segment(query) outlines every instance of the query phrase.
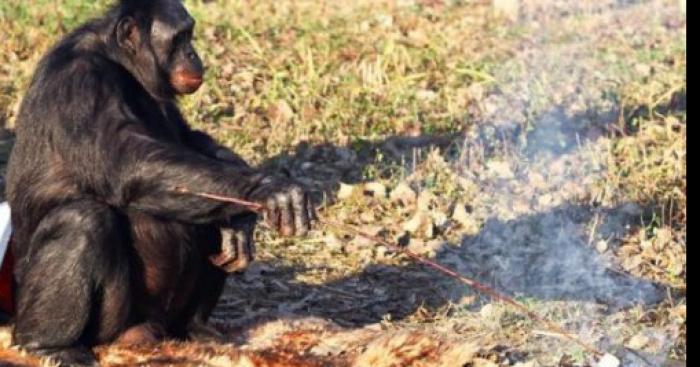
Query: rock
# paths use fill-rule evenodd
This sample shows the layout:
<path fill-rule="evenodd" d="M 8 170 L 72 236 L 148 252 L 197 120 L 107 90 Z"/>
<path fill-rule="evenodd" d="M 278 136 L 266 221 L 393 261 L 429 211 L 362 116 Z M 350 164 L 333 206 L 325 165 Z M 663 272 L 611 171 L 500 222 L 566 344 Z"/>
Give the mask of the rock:
<path fill-rule="evenodd" d="M 479 225 L 477 221 L 467 212 L 465 203 L 459 202 L 455 207 L 452 214 L 451 219 L 460 224 L 465 234 L 474 234 L 478 233 L 479 229 Z"/>
<path fill-rule="evenodd" d="M 374 198 L 381 199 L 385 198 L 386 196 L 387 191 L 386 186 L 378 182 L 372 182 L 364 184 L 364 189 L 365 193 L 367 193 L 371 194 Z"/>
<path fill-rule="evenodd" d="M 596 367 L 619 367 L 620 365 L 620 360 L 616 357 L 610 354 L 605 354 L 599 361 L 596 365 Z"/>
<path fill-rule="evenodd" d="M 422 191 L 418 196 L 417 201 L 417 207 L 418 211 L 422 211 L 425 212 L 430 211 L 432 203 L 434 203 L 437 199 L 435 195 L 430 192 L 426 191 Z"/>
<path fill-rule="evenodd" d="M 391 191 L 390 196 L 390 200 L 393 202 L 398 202 L 404 205 L 408 205 L 416 203 L 417 196 L 415 192 L 405 183 L 400 183 Z"/>
<path fill-rule="evenodd" d="M 498 367 L 498 364 L 495 363 L 487 359 L 481 358 L 474 358 L 471 364 L 472 366 L 477 367 Z"/>
<path fill-rule="evenodd" d="M 642 256 L 638 255 L 634 255 L 628 257 L 623 260 L 621 265 L 626 271 L 630 271 L 635 269 L 640 266 L 643 262 Z"/>
<path fill-rule="evenodd" d="M 412 234 L 416 233 L 423 225 L 427 220 L 427 215 L 423 212 L 419 211 L 408 221 L 402 224 L 402 228 L 406 231 Z"/>
<path fill-rule="evenodd" d="M 599 253 L 603 253 L 608 249 L 608 245 L 607 241 L 603 240 L 599 240 L 596 244 L 596 249 Z"/>
<path fill-rule="evenodd" d="M 628 342 L 626 345 L 627 347 L 632 349 L 637 350 L 644 348 L 650 342 L 650 338 L 643 332 L 640 332 L 632 337 Z"/>
<path fill-rule="evenodd" d="M 337 194 L 337 198 L 341 200 L 343 200 L 349 198 L 353 194 L 355 186 L 353 185 L 345 184 L 341 182 L 340 187 Z"/>
<path fill-rule="evenodd" d="M 371 211 L 363 211 L 360 215 L 360 220 L 365 223 L 374 223 L 376 219 L 375 218 L 374 213 Z"/>
<path fill-rule="evenodd" d="M 437 230 L 435 225 L 432 220 L 428 220 L 428 222 L 424 227 L 424 237 L 428 239 L 430 239 L 434 238 L 437 234 Z"/>
<path fill-rule="evenodd" d="M 407 247 L 408 250 L 418 254 L 427 255 L 431 257 L 435 256 L 442 248 L 444 241 L 438 239 L 427 241 L 423 241 L 415 239 L 411 239 Z"/>
<path fill-rule="evenodd" d="M 343 243 L 334 235 L 334 234 L 330 233 L 324 237 L 324 246 L 330 250 L 331 251 L 338 251 L 342 250 Z"/>
<path fill-rule="evenodd" d="M 512 367 L 535 367 L 540 365 L 534 360 L 530 360 L 532 361 L 522 362 L 518 362 Z"/>
<path fill-rule="evenodd" d="M 511 179 L 515 176 L 510 166 L 507 162 L 499 160 L 492 160 L 487 163 L 487 167 L 490 174 L 496 177 L 503 179 Z"/>

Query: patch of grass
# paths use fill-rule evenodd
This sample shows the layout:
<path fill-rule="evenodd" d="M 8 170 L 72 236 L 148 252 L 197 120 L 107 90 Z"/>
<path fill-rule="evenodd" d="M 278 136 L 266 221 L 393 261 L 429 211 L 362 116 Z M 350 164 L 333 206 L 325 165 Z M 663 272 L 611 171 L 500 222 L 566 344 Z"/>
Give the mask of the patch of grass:
<path fill-rule="evenodd" d="M 185 0 L 197 23 L 196 44 L 207 66 L 206 82 L 200 91 L 179 101 L 188 120 L 256 164 L 274 157 L 290 167 L 300 176 L 332 186 L 327 192 L 335 194 L 340 180 L 354 185 L 350 196 L 330 199 L 322 214 L 394 240 L 405 238 L 410 249 L 431 256 L 445 250 L 444 262 L 465 236 L 478 236 L 485 220 L 471 202 L 487 207 L 501 198 L 484 197 L 479 183 L 490 176 L 517 177 L 517 167 L 529 162 L 511 162 L 512 157 L 495 157 L 505 163 L 500 170 L 455 163 L 465 150 L 479 156 L 481 147 L 464 145 L 451 136 L 491 122 L 478 119 L 485 98 L 508 90 L 525 74 L 528 97 L 522 111 L 527 124 L 563 102 L 562 95 L 596 94 L 620 111 L 614 135 L 599 137 L 608 145 L 607 155 L 594 150 L 595 162 L 606 170 L 597 187 L 608 203 L 636 203 L 652 210 L 636 229 L 625 232 L 621 245 L 611 254 L 623 264 L 634 264 L 624 271 L 668 285 L 674 294 L 666 304 L 618 315 L 627 328 L 622 333 L 626 339 L 646 326 L 664 327 L 677 334 L 671 356 L 685 357 L 685 306 L 686 116 L 685 39 L 664 28 L 637 24 L 629 17 L 616 21 L 584 13 L 563 19 L 542 36 L 540 24 L 509 24 L 493 16 L 487 1 L 301 1 Z M 382 327 L 418 327 L 481 337 L 484 344 L 507 343 L 554 360 L 562 359 L 560 350 L 551 350 L 547 339 L 530 335 L 537 326 L 507 309 L 495 320 L 484 320 L 474 309 L 488 300 L 469 294 L 459 301 L 451 298 L 452 281 L 434 274 L 379 246 L 330 228 L 319 228 L 309 239 L 281 239 L 268 231 L 258 231 L 259 257 L 265 276 L 247 274 L 234 291 L 243 304 L 227 316 L 246 317 L 254 310 L 292 309 L 332 317 L 345 325 L 382 321 Z M 39 57 L 63 34 L 106 8 L 109 1 L 55 0 L 3 0 L 0 6 L 0 121 L 12 128 L 20 99 Z M 589 57 L 599 62 L 586 71 L 609 79 L 599 84 L 557 85 L 556 63 L 527 74 L 538 63 L 522 55 L 541 37 L 556 47 L 587 41 L 592 46 L 571 57 Z M 582 310 L 571 310 L 554 302 L 525 298 L 526 304 L 558 322 L 581 319 Z M 542 193 L 524 186 L 509 194 L 532 214 L 529 197 Z M 412 139 L 448 137 L 449 142 L 411 145 Z M 367 192 L 367 182 L 384 185 L 388 192 L 380 195 Z M 579 350 L 568 348 L 570 359 L 582 363 L 586 358 Z M 536 186 L 548 187 L 544 176 Z M 330 143 L 330 149 L 317 148 L 323 143 Z M 403 193 L 392 192 L 402 184 Z"/>

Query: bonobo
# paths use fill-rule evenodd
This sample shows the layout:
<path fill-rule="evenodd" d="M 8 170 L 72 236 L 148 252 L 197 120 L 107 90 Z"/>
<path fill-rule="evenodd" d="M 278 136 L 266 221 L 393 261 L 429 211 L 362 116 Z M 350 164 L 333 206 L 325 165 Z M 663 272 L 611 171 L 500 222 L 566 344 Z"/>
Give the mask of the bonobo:
<path fill-rule="evenodd" d="M 222 229 L 232 230 L 230 255 L 248 257 L 256 215 L 239 207 L 180 193 L 175 189 L 180 187 L 238 197 L 264 204 L 263 215 L 270 226 L 285 235 L 305 235 L 315 214 L 305 191 L 285 176 L 265 173 L 252 167 L 204 133 L 190 129 L 176 105 L 176 97 L 196 91 L 203 81 L 203 65 L 192 44 L 194 21 L 179 0 L 121 0 L 102 17 L 89 22 L 64 37 L 40 62 L 20 108 L 16 130 L 17 140 L 9 162 L 7 195 L 12 211 L 17 286 L 14 343 L 33 353 L 51 356 L 66 365 L 97 365 L 90 346 L 117 340 L 137 343 L 166 337 L 215 339 L 221 336 L 205 324 L 223 289 L 227 260 L 214 256 L 222 250 Z"/>

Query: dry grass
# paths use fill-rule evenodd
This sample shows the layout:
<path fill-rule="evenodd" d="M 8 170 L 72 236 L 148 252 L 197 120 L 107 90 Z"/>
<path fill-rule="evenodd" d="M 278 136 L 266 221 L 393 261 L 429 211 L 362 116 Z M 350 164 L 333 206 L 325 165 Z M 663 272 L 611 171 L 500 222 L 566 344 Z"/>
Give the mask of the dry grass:
<path fill-rule="evenodd" d="M 613 1 L 522 1 L 516 13 L 508 1 L 509 19 L 494 15 L 490 2 L 433 0 L 379 1 L 275 1 L 185 1 L 198 21 L 197 43 L 208 67 L 206 86 L 181 102 L 188 119 L 255 163 L 286 168 L 316 191 L 326 204 L 321 214 L 397 241 L 508 292 L 589 342 L 624 356 L 624 345 L 662 364 L 667 357 L 685 361 L 686 183 L 685 22 L 673 1 L 658 0 L 622 6 Z M 230 333 L 235 346 L 167 344 L 135 350 L 106 347 L 99 349 L 104 364 L 154 363 L 229 365 L 463 365 L 591 365 L 590 356 L 505 306 L 495 304 L 379 246 L 331 228 L 319 228 L 306 239 L 283 240 L 264 230 L 258 233 L 258 262 L 240 276 L 233 276 L 212 321 Z M 0 2 L 0 38 L 0 119 L 11 129 L 20 98 L 38 58 L 59 35 L 104 8 L 106 1 L 41 0 L 30 6 L 19 0 Z M 578 276 L 597 287 L 610 279 L 591 268 L 601 262 L 625 279 L 652 281 L 663 286 L 663 301 L 613 308 L 609 299 L 576 297 L 577 291 L 558 293 L 538 269 L 558 269 L 562 284 Z M 613 298 L 625 299 L 632 294 L 613 290 Z M 0 350 L 10 358 L 19 358 L 9 350 Z M 559 259 L 591 259 L 568 263 Z"/>

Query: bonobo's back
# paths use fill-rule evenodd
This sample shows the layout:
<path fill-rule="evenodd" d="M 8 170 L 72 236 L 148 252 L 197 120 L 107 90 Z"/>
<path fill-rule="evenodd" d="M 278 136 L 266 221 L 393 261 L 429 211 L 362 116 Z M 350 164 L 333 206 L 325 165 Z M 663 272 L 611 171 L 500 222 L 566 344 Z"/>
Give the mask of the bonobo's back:
<path fill-rule="evenodd" d="M 16 141 L 8 163 L 6 195 L 12 209 L 12 220 L 17 243 L 24 243 L 28 240 L 25 229 L 33 229 L 45 213 L 60 203 L 76 199 L 83 179 L 90 179 L 83 172 L 89 172 L 73 164 L 71 157 L 75 155 L 94 155 L 90 148 L 96 142 L 90 122 L 97 121 L 95 114 L 103 110 L 108 103 L 106 89 L 110 88 L 109 74 L 103 71 L 119 66 L 109 60 L 104 50 L 105 31 L 109 26 L 109 18 L 102 18 L 88 23 L 64 37 L 40 61 L 35 71 L 30 85 L 23 99 L 16 122 Z"/>

